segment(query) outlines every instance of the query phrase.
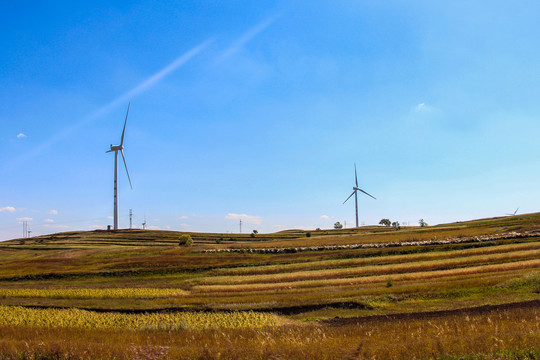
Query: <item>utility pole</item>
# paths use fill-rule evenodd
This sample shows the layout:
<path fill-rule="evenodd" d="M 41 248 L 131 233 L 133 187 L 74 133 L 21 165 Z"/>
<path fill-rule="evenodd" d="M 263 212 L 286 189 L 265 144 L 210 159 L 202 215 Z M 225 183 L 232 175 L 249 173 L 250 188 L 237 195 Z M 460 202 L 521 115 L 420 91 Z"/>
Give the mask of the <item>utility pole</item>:
<path fill-rule="evenodd" d="M 130 227 L 128 228 L 132 229 L 132 209 L 130 209 L 130 215 L 129 213 L 130 219 Z"/>
<path fill-rule="evenodd" d="M 240 234 L 242 233 L 242 222 L 241 218 L 239 222 Z"/>
<path fill-rule="evenodd" d="M 142 222 L 143 230 L 146 228 L 146 220 L 145 218 L 143 224 Z"/>

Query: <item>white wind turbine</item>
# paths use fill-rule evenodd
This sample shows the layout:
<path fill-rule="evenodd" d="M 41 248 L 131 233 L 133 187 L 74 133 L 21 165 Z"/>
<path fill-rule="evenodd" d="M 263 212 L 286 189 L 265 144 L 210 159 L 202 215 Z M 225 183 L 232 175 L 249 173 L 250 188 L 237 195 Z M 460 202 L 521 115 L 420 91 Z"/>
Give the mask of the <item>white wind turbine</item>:
<path fill-rule="evenodd" d="M 355 198 L 355 205 L 356 223 L 356 227 L 358 227 L 359 226 L 358 221 L 358 206 L 357 191 L 359 191 L 373 198 L 373 199 L 377 199 L 358 187 L 357 175 L 356 168 L 356 164 L 354 164 L 355 170 L 355 187 L 354 185 L 352 194 L 342 203 L 345 204 L 354 194 Z"/>
<path fill-rule="evenodd" d="M 123 151 L 123 144 L 125 132 L 129 110 L 130 105 L 129 103 L 127 111 L 121 139 L 120 145 L 110 145 L 110 149 L 107 153 L 111 152 L 115 152 L 114 177 L 114 230 L 118 230 L 118 153 L 120 150 L 125 167 L 131 189 L 132 189 L 132 186 L 126 162 Z"/>
<path fill-rule="evenodd" d="M 511 216 L 515 216 L 517 213 L 519 209 L 519 206 L 515 211 L 514 213 L 510 214 L 511 213 L 506 213 L 506 215 Z"/>

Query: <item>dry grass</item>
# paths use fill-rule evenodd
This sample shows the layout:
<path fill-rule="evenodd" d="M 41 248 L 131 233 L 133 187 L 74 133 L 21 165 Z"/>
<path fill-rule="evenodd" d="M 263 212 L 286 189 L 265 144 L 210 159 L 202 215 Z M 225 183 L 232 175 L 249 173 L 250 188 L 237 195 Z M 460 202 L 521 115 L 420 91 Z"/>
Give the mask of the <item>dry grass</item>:
<path fill-rule="evenodd" d="M 362 359 L 427 359 L 472 356 L 492 358 L 496 355 L 515 354 L 530 355 L 529 359 L 540 357 L 540 314 L 538 308 L 525 308 L 492 311 L 483 313 L 468 312 L 434 317 L 419 317 L 406 319 L 386 319 L 382 318 L 361 320 L 356 324 L 337 326 L 321 325 L 290 325 L 257 329 L 230 329 L 201 331 L 185 330 L 176 332 L 73 329 L 0 326 L 0 351 L 3 359 L 134 359 L 136 353 L 145 352 L 150 355 L 146 359 Z"/>

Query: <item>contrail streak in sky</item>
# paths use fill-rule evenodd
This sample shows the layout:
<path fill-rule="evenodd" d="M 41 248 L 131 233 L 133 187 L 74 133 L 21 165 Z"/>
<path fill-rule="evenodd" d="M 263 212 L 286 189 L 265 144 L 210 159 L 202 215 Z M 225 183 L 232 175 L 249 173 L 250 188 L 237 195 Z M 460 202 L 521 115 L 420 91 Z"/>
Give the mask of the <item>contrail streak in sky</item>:
<path fill-rule="evenodd" d="M 54 136 L 34 148 L 28 152 L 7 163 L 3 166 L 4 170 L 9 170 L 16 164 L 20 164 L 29 159 L 37 155 L 54 144 L 67 137 L 74 131 L 80 127 L 98 118 L 120 104 L 126 103 L 133 98 L 147 90 L 153 86 L 197 55 L 211 43 L 213 39 L 209 39 L 191 49 L 183 54 L 171 63 L 135 87 L 99 109 L 81 119 L 73 125 L 63 130 Z"/>
<path fill-rule="evenodd" d="M 260 33 L 273 23 L 279 16 L 280 15 L 273 16 L 266 19 L 255 26 L 251 28 L 243 34 L 227 49 L 223 53 L 219 58 L 218 62 L 222 61 L 229 57 L 239 50 L 244 46 L 251 40 Z"/>
<path fill-rule="evenodd" d="M 207 47 L 213 40 L 210 39 L 193 48 L 182 55 L 170 64 L 141 83 L 116 99 L 99 109 L 88 117 L 96 117 L 101 115 L 118 105 L 124 103 L 150 88 L 160 81 L 172 72 L 183 65 Z"/>
<path fill-rule="evenodd" d="M 115 107 L 121 104 L 125 104 L 133 98 L 151 88 L 177 69 L 182 66 L 206 48 L 214 39 L 208 39 L 189 50 L 176 59 L 171 63 L 130 90 L 88 115 L 84 117 L 79 121 L 38 145 L 26 153 L 11 161 L 4 164 L 3 169 L 5 171 L 11 169 L 17 164 L 21 164 L 72 134 L 75 130 L 92 121 L 102 116 Z M 225 50 L 217 60 L 218 62 L 222 61 L 231 56 L 238 51 L 275 21 L 280 15 L 267 18 L 244 33 Z"/>

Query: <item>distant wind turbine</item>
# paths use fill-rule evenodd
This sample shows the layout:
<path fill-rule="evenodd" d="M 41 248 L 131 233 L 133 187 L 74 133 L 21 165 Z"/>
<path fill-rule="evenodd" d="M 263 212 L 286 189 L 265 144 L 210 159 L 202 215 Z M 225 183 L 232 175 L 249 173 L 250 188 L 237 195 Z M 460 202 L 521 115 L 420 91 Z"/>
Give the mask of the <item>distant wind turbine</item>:
<path fill-rule="evenodd" d="M 506 215 L 511 216 L 517 215 L 516 214 L 519 209 L 519 207 L 518 207 L 513 214 L 506 213 Z"/>
<path fill-rule="evenodd" d="M 377 199 L 358 187 L 357 175 L 356 168 L 356 164 L 354 164 L 355 170 L 355 187 L 354 185 L 352 194 L 342 203 L 345 204 L 354 194 L 355 198 L 355 205 L 356 223 L 356 227 L 360 226 L 359 225 L 358 220 L 358 208 L 357 191 L 359 191 L 373 198 L 373 199 Z"/>
<path fill-rule="evenodd" d="M 107 153 L 111 152 L 115 152 L 114 177 L 114 230 L 118 230 L 118 152 L 121 153 L 130 185 L 132 190 L 132 186 L 126 162 L 123 151 L 123 144 L 125 132 L 129 110 L 130 104 L 128 104 L 128 107 L 122 134 L 121 139 L 120 145 L 110 145 L 110 149 Z"/>

